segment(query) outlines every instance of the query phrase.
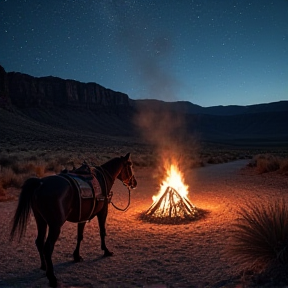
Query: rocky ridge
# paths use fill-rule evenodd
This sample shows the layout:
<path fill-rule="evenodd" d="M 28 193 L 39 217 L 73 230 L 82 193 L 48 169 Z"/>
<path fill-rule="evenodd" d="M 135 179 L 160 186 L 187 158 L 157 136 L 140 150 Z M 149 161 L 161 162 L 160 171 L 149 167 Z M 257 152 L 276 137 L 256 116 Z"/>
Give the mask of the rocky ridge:
<path fill-rule="evenodd" d="M 35 107 L 47 108 L 50 109 L 55 107 L 66 108 L 73 108 L 88 109 L 94 111 L 109 111 L 114 112 L 122 108 L 126 108 L 130 107 L 130 103 L 128 95 L 120 92 L 113 91 L 95 83 L 84 83 L 73 80 L 66 80 L 52 76 L 44 77 L 34 77 L 29 75 L 16 72 L 10 72 L 6 73 L 3 67 L 0 65 L 0 107 L 6 108 L 12 105 L 20 109 Z"/>
<path fill-rule="evenodd" d="M 60 128 L 66 131 L 97 133 L 114 136 L 123 135 L 139 138 L 142 128 L 138 120 L 142 118 L 142 123 L 150 123 L 152 127 L 148 128 L 156 133 L 161 132 L 162 128 L 169 128 L 169 133 L 178 135 L 180 130 L 186 135 L 196 135 L 202 140 L 235 145 L 256 146 L 262 145 L 287 147 L 288 139 L 287 127 L 288 123 L 288 101 L 283 101 L 246 106 L 238 106 L 234 105 L 226 106 L 202 107 L 186 101 L 168 102 L 153 99 L 133 100 L 126 94 L 108 89 L 96 83 L 84 83 L 73 80 L 66 80 L 52 76 L 44 77 L 35 77 L 17 72 L 5 72 L 4 68 L 0 66 L 0 112 L 0 127 L 3 138 L 11 138 L 11 134 L 14 130 L 22 134 L 24 123 L 32 122 L 37 124 L 46 125 L 54 129 Z M 176 128 L 171 131 L 176 119 L 181 119 Z M 173 119 L 172 123 L 163 123 L 168 119 Z"/>

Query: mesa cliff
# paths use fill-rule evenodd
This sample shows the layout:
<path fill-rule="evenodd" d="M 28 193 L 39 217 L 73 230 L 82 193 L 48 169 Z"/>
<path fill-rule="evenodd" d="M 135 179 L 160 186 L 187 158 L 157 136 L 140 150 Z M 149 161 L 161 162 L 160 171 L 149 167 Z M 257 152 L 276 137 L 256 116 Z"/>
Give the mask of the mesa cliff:
<path fill-rule="evenodd" d="M 12 138 L 16 131 L 20 138 L 30 137 L 31 132 L 38 131 L 37 135 L 43 139 L 53 130 L 67 131 L 81 135 L 88 133 L 103 135 L 133 137 L 138 141 L 142 132 L 142 127 L 137 120 L 141 118 L 142 123 L 150 123 L 149 131 L 159 131 L 166 128 L 170 131 L 175 119 L 181 119 L 181 124 L 178 128 L 185 131 L 185 135 L 194 135 L 201 140 L 216 143 L 226 143 L 234 145 L 241 145 L 256 146 L 261 145 L 286 147 L 288 142 L 287 128 L 288 124 L 288 101 L 282 101 L 244 106 L 231 105 L 227 106 L 202 107 L 186 101 L 167 102 L 154 99 L 132 100 L 126 94 L 108 89 L 96 83 L 84 83 L 73 80 L 67 80 L 51 76 L 45 77 L 35 77 L 17 72 L 5 72 L 4 68 L 0 65 L 0 109 L 0 129 L 3 140 Z M 163 124 L 163 120 L 168 119 L 174 119 Z M 175 129 L 177 134 L 180 129 Z"/>
<path fill-rule="evenodd" d="M 120 109 L 130 107 L 130 104 L 128 95 L 123 93 L 107 89 L 100 85 L 95 83 L 84 83 L 72 80 L 66 80 L 52 76 L 46 77 L 34 77 L 29 75 L 16 72 L 10 72 L 6 73 L 3 67 L 0 65 L 0 107 L 7 108 L 12 105 L 19 109 L 35 107 L 48 108 L 60 107 L 61 108 L 71 108 L 88 109 L 92 111 L 96 111 L 115 112 Z"/>

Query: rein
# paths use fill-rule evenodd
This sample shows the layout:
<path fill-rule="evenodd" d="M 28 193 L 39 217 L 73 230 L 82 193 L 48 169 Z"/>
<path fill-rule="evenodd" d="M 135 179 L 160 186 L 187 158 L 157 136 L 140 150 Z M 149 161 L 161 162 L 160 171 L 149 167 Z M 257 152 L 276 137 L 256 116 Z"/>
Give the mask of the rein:
<path fill-rule="evenodd" d="M 124 208 L 120 208 L 115 205 L 112 201 L 112 199 L 111 198 L 110 202 L 114 208 L 120 211 L 125 212 L 127 211 L 130 205 L 130 196 L 131 192 L 129 186 L 128 186 L 123 183 L 127 188 L 128 190 L 128 203 L 126 207 Z M 101 166 L 95 166 L 95 169 L 99 171 L 101 171 L 102 176 L 105 173 L 105 171 L 112 180 L 112 177 L 110 173 L 102 168 Z M 103 177 L 104 182 L 105 186 L 106 194 L 107 196 L 108 191 L 107 187 L 107 183 L 105 177 Z"/>
<path fill-rule="evenodd" d="M 131 195 L 130 190 L 131 189 L 127 186 L 126 186 L 128 190 L 128 196 L 129 194 L 128 199 L 128 203 L 126 207 L 122 209 L 122 208 L 117 207 L 112 201 L 112 199 L 110 202 L 114 208 L 120 211 L 125 212 L 127 211 L 130 205 L 130 193 Z"/>

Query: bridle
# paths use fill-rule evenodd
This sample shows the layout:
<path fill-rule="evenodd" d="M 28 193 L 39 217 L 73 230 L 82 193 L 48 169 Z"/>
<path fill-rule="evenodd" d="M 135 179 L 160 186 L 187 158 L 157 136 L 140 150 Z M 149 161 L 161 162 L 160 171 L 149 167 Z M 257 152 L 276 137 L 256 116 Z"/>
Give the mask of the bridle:
<path fill-rule="evenodd" d="M 133 178 L 134 176 L 132 170 L 132 163 L 131 161 L 127 161 L 124 165 L 124 167 L 122 167 L 121 171 L 117 177 L 125 186 L 133 188 L 132 186 L 133 184 Z M 125 178 L 127 179 L 123 179 L 123 173 L 125 173 Z"/>
<path fill-rule="evenodd" d="M 131 175 L 128 179 L 124 180 L 123 180 L 119 178 L 118 178 L 121 182 L 122 180 L 123 185 L 127 187 L 128 193 L 128 203 L 126 207 L 124 208 L 120 208 L 115 205 L 112 201 L 111 199 L 111 202 L 112 206 L 116 209 L 120 211 L 124 211 L 123 212 L 127 211 L 130 205 L 130 201 L 131 189 L 130 191 L 131 184 L 130 186 L 131 181 L 134 176 L 132 172 Z M 130 161 L 125 164 L 127 170 L 128 170 L 127 167 L 129 167 L 133 164 Z"/>

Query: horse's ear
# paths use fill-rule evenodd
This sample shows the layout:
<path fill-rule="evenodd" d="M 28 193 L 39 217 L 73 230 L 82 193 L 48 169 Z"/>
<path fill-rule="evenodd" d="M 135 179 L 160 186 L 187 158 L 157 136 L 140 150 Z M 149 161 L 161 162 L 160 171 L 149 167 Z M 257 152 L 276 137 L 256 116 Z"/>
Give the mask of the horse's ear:
<path fill-rule="evenodd" d="M 127 153 L 125 157 L 124 156 L 125 161 L 128 161 L 130 157 L 130 153 Z"/>

